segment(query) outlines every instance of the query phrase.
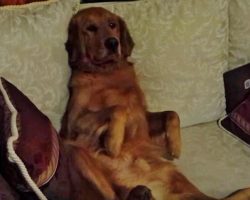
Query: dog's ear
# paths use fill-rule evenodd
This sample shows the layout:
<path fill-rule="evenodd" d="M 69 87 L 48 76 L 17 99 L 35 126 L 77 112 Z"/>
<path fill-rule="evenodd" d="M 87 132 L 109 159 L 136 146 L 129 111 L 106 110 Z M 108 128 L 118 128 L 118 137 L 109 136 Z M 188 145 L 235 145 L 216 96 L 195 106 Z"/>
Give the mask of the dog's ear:
<path fill-rule="evenodd" d="M 120 40 L 121 46 L 122 55 L 126 58 L 130 56 L 132 52 L 134 46 L 134 42 L 128 30 L 127 26 L 125 22 L 122 18 L 119 17 L 120 36 Z"/>
<path fill-rule="evenodd" d="M 65 47 L 68 53 L 68 62 L 71 68 L 76 68 L 74 67 L 79 58 L 79 56 L 83 55 L 85 50 L 85 49 L 83 50 L 84 45 L 82 43 L 83 38 L 82 38 L 79 25 L 78 20 L 76 16 L 74 16 L 71 20 L 68 27 L 68 38 L 65 44 Z"/>
<path fill-rule="evenodd" d="M 77 35 L 78 27 L 76 23 L 76 19 L 73 17 L 70 22 L 68 26 L 68 38 L 66 44 L 65 42 L 65 47 L 68 53 L 68 60 L 70 65 L 70 62 L 75 60 L 76 58 L 75 51 L 74 53 L 75 43 L 74 45 L 76 38 L 77 40 Z"/>

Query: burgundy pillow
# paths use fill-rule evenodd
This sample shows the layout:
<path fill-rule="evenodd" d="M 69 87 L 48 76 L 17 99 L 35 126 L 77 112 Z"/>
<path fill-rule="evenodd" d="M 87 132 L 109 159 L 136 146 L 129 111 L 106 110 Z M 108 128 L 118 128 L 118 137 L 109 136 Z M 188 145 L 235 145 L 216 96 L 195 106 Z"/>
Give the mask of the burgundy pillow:
<path fill-rule="evenodd" d="M 250 145 L 250 102 L 250 96 L 248 96 L 246 100 L 245 100 L 232 111 L 232 112 L 218 121 L 219 125 L 222 129 L 239 139 L 244 143 L 248 145 Z"/>
<path fill-rule="evenodd" d="M 245 144 L 250 145 L 250 63 L 224 73 L 223 77 L 224 79 L 225 94 L 226 100 L 226 109 L 227 115 L 219 120 L 219 126 L 226 131 L 232 135 L 236 137 L 245 143 Z"/>
<path fill-rule="evenodd" d="M 229 71 L 225 72 L 223 75 L 225 92 L 226 104 L 226 111 L 227 113 L 231 113 L 236 107 L 237 106 L 250 94 L 250 63 L 245 65 L 244 65 Z"/>
<path fill-rule="evenodd" d="M 3 78 L 1 78 L 0 81 L 0 172 L 10 185 L 22 191 L 34 191 L 36 194 L 39 193 L 38 188 L 46 183 L 51 179 L 55 172 L 58 164 L 59 154 L 59 148 L 57 134 L 50 121 L 25 95 L 12 84 Z"/>
<path fill-rule="evenodd" d="M 232 121 L 247 134 L 250 136 L 250 94 L 245 100 L 230 113 L 229 116 Z"/>

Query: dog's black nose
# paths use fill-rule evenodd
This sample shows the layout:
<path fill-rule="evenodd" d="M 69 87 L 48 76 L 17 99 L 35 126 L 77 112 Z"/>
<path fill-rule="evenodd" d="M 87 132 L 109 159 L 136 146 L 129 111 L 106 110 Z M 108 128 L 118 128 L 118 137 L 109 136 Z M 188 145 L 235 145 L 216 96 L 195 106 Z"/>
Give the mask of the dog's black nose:
<path fill-rule="evenodd" d="M 105 43 L 105 47 L 113 52 L 117 52 L 118 46 L 119 43 L 117 39 L 113 37 L 109 37 L 111 38 L 106 39 Z"/>

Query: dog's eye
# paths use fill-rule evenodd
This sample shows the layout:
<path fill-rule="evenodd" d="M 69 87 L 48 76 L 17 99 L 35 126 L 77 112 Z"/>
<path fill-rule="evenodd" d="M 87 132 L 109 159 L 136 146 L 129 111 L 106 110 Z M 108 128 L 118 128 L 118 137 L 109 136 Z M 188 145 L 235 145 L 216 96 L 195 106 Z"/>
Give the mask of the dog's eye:
<path fill-rule="evenodd" d="M 109 27 L 112 29 L 116 28 L 116 24 L 111 22 L 110 24 L 109 22 Z"/>
<path fill-rule="evenodd" d="M 87 28 L 88 31 L 93 32 L 97 32 L 98 29 L 97 26 L 93 25 L 89 25 Z"/>

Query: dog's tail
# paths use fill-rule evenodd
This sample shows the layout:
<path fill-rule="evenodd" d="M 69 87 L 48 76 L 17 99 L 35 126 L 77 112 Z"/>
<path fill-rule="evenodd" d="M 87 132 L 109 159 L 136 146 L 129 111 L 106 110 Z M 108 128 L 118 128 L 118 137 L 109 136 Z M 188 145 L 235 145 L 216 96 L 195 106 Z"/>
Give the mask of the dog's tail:
<path fill-rule="evenodd" d="M 221 199 L 224 200 L 250 200 L 250 188 L 244 188 L 246 189 L 241 189 L 231 194 L 225 198 Z"/>

